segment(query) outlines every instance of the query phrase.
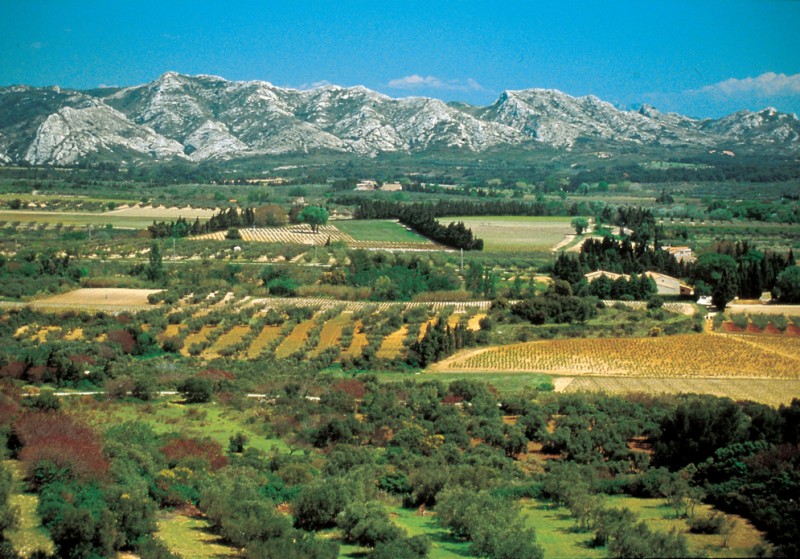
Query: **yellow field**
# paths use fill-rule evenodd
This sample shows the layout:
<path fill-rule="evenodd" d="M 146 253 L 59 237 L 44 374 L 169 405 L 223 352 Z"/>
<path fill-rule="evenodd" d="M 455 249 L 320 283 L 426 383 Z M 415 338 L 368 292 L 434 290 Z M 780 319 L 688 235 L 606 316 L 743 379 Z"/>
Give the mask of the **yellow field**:
<path fill-rule="evenodd" d="M 652 338 L 617 338 L 571 339 L 521 343 L 463 352 L 432 366 L 431 370 L 446 371 L 513 371 L 540 372 L 567 375 L 589 375 L 664 378 L 765 378 L 800 379 L 800 338 L 782 338 L 758 344 L 743 340 L 741 336 L 700 334 Z"/>
<path fill-rule="evenodd" d="M 467 329 L 472 331 L 476 331 L 480 330 L 480 321 L 488 315 L 485 313 L 479 313 L 472 316 L 468 321 L 467 325 Z"/>
<path fill-rule="evenodd" d="M 463 313 L 452 313 L 448 318 L 447 324 L 451 330 L 455 328 L 460 322 L 464 315 Z"/>
<path fill-rule="evenodd" d="M 168 324 L 163 332 L 158 335 L 157 338 L 160 342 L 170 338 L 180 338 L 183 332 L 187 327 L 183 324 Z"/>
<path fill-rule="evenodd" d="M 151 306 L 147 299 L 150 294 L 162 291 L 158 289 L 95 288 L 82 288 L 70 292 L 34 301 L 29 304 L 37 308 L 65 308 L 80 307 L 100 309 L 118 307 L 142 307 Z"/>
<path fill-rule="evenodd" d="M 190 334 L 185 338 L 183 347 L 181 348 L 180 353 L 185 356 L 189 356 L 189 348 L 195 344 L 204 342 L 208 336 L 217 326 L 212 325 L 204 325 L 199 332 Z"/>
<path fill-rule="evenodd" d="M 635 393 L 657 394 L 676 394 L 687 393 L 706 394 L 738 400 L 751 400 L 772 406 L 789 405 L 792 399 L 800 396 L 800 380 L 751 379 L 650 378 L 612 377 L 558 377 L 554 383 L 558 392 L 599 392 L 615 395 Z"/>
<path fill-rule="evenodd" d="M 277 325 L 269 325 L 264 327 L 258 335 L 253 341 L 248 350 L 247 355 L 248 359 L 255 359 L 259 357 L 264 348 L 279 337 L 281 330 L 281 326 Z"/>
<path fill-rule="evenodd" d="M 320 338 L 317 347 L 311 353 L 312 358 L 318 355 L 324 350 L 331 347 L 338 347 L 343 328 L 352 321 L 352 313 L 345 314 L 343 313 L 330 320 L 326 321 L 320 333 Z"/>
<path fill-rule="evenodd" d="M 241 338 L 248 334 L 250 330 L 250 327 L 245 325 L 237 325 L 232 328 L 220 336 L 212 346 L 202 353 L 203 358 L 212 359 L 220 356 L 219 352 L 225 348 L 235 344 L 241 340 Z"/>
<path fill-rule="evenodd" d="M 408 325 L 403 325 L 400 329 L 385 337 L 376 355 L 378 358 L 385 359 L 392 359 L 399 356 L 404 347 L 402 343 L 408 333 Z"/>
<path fill-rule="evenodd" d="M 121 216 L 142 217 L 151 218 L 157 220 L 175 219 L 182 217 L 191 222 L 196 218 L 203 220 L 207 220 L 215 214 L 219 212 L 219 208 L 213 209 L 192 208 L 191 206 L 181 207 L 167 207 L 163 206 L 155 207 L 151 205 L 145 206 L 137 205 L 129 206 L 123 205 L 114 210 L 104 212 L 103 215 L 110 216 Z"/>
<path fill-rule="evenodd" d="M 438 320 L 437 316 L 429 319 L 424 323 L 420 327 L 418 337 L 418 341 L 421 341 L 425 335 L 428 329 L 432 327 Z"/>
<path fill-rule="evenodd" d="M 361 355 L 362 349 L 369 343 L 365 333 L 362 331 L 363 327 L 363 323 L 360 319 L 354 326 L 354 330 L 353 339 L 347 351 L 343 352 L 343 356 L 352 358 Z"/>
<path fill-rule="evenodd" d="M 285 358 L 303 347 L 308 337 L 309 331 L 316 325 L 316 318 L 314 317 L 297 325 L 281 344 L 276 349 L 275 354 L 276 358 Z"/>

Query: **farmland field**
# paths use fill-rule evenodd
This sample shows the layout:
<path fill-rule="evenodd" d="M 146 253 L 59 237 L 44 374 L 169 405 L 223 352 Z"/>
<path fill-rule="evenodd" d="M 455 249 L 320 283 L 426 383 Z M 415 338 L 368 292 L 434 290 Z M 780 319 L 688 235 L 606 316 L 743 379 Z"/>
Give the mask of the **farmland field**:
<path fill-rule="evenodd" d="M 150 294 L 159 292 L 159 289 L 135 289 L 113 288 L 82 288 L 70 292 L 38 300 L 30 303 L 34 307 L 49 308 L 67 308 L 72 306 L 101 309 L 115 307 L 152 307 L 147 299 Z"/>
<path fill-rule="evenodd" d="M 127 213 L 116 213 L 121 210 L 100 213 L 78 212 L 64 212 L 21 210 L 0 210 L 0 220 L 9 223 L 15 222 L 45 224 L 49 226 L 53 226 L 60 223 L 64 225 L 103 227 L 109 224 L 117 228 L 128 229 L 143 229 L 152 224 L 154 220 L 161 221 L 175 219 L 181 216 L 192 222 L 198 216 L 202 221 L 208 218 L 201 213 L 209 210 L 194 210 L 190 213 L 180 213 L 180 210 L 171 210 L 159 211 L 155 208 L 153 212 L 142 211 Z"/>
<path fill-rule="evenodd" d="M 311 353 L 312 358 L 316 356 L 326 349 L 333 347 L 338 347 L 343 328 L 352 321 L 352 315 L 343 313 L 325 322 L 320 333 L 319 342 L 317 346 Z"/>
<path fill-rule="evenodd" d="M 335 222 L 336 228 L 358 241 L 403 242 L 430 244 L 429 240 L 406 228 L 395 220 L 340 220 Z"/>
<path fill-rule="evenodd" d="M 281 326 L 275 325 L 266 325 L 251 343 L 246 356 L 250 359 L 256 359 L 262 352 L 266 346 L 267 346 L 279 337 L 281 330 Z"/>
<path fill-rule="evenodd" d="M 276 358 L 286 358 L 302 348 L 306 342 L 309 333 L 316 324 L 316 318 L 312 318 L 295 326 L 291 333 L 286 337 L 276 349 L 275 354 Z"/>
<path fill-rule="evenodd" d="M 286 243 L 308 245 L 324 245 L 328 240 L 332 242 L 341 241 L 353 248 L 418 249 L 433 250 L 443 248 L 424 237 L 407 230 L 401 225 L 393 221 L 373 220 L 357 221 L 342 220 L 320 226 L 318 233 L 313 233 L 306 224 L 261 228 L 240 228 L 239 232 L 243 241 L 253 242 Z M 198 240 L 223 240 L 226 234 L 225 230 L 192 237 Z"/>
<path fill-rule="evenodd" d="M 392 359 L 399 356 L 403 349 L 403 341 L 408 333 L 408 325 L 403 325 L 402 327 L 389 335 L 385 337 L 377 353 L 377 358 L 388 359 Z"/>
<path fill-rule="evenodd" d="M 574 234 L 570 217 L 483 216 L 478 217 L 470 216 L 450 217 L 440 220 L 444 223 L 463 221 L 466 227 L 471 229 L 475 236 L 484 240 L 485 250 L 506 252 L 519 251 L 549 251 L 569 234 Z"/>
<path fill-rule="evenodd" d="M 757 378 L 800 379 L 800 339 L 792 337 L 756 345 L 735 336 L 706 334 L 648 338 L 614 338 L 570 339 L 521 343 L 462 352 L 433 366 L 430 370 L 443 371 L 532 371 L 564 375 L 587 375 L 668 378 Z"/>
<path fill-rule="evenodd" d="M 360 320 L 354 324 L 354 332 L 352 341 L 347 351 L 343 352 L 343 355 L 347 357 L 355 357 L 361 354 L 363 347 L 367 346 L 369 342 L 366 335 L 363 331 L 363 322 Z"/>
<path fill-rule="evenodd" d="M 661 394 L 685 394 L 690 393 L 711 395 L 730 398 L 734 400 L 750 400 L 776 407 L 790 404 L 792 399 L 800 396 L 800 380 L 750 379 L 649 378 L 612 377 L 580 376 L 582 377 L 559 377 L 555 383 L 557 391 L 570 392 L 600 392 L 612 395 L 623 395 L 632 393 Z"/>

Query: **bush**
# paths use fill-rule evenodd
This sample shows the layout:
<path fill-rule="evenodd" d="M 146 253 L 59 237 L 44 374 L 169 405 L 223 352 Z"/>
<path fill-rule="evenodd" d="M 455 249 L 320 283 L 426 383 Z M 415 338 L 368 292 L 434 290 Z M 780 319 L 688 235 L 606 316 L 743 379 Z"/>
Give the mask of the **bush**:
<path fill-rule="evenodd" d="M 208 379 L 200 377 L 189 377 L 177 387 L 178 392 L 182 395 L 186 403 L 204 403 L 210 401 L 212 394 L 212 383 Z"/>
<path fill-rule="evenodd" d="M 725 516 L 717 512 L 713 513 L 703 517 L 696 516 L 689 519 L 688 521 L 690 532 L 698 534 L 719 534 L 721 531 L 726 521 Z"/>

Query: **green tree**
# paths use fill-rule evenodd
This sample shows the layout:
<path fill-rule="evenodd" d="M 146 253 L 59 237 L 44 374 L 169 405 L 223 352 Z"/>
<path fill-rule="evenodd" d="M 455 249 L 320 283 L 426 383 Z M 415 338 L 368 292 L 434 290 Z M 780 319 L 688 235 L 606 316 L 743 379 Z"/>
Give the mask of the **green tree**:
<path fill-rule="evenodd" d="M 723 269 L 721 273 L 720 278 L 712 291 L 712 304 L 720 311 L 724 311 L 728 303 L 733 300 L 736 295 L 738 288 L 735 272 Z"/>
<path fill-rule="evenodd" d="M 312 232 L 317 233 L 320 225 L 326 225 L 329 217 L 328 211 L 323 207 L 319 206 L 306 206 L 301 211 L 298 217 L 299 221 L 308 224 L 311 228 Z"/>
<path fill-rule="evenodd" d="M 800 266 L 795 265 L 786 268 L 777 275 L 773 295 L 782 302 L 791 303 L 800 303 Z"/>
<path fill-rule="evenodd" d="M 585 217 L 580 216 L 573 218 L 571 222 L 571 226 L 575 229 L 577 235 L 582 235 L 585 230 L 588 229 L 589 225 L 588 219 Z"/>
<path fill-rule="evenodd" d="M 161 250 L 159 244 L 154 242 L 151 246 L 149 254 L 149 263 L 145 270 L 146 277 L 151 281 L 158 281 L 162 279 L 163 275 L 163 264 Z"/>

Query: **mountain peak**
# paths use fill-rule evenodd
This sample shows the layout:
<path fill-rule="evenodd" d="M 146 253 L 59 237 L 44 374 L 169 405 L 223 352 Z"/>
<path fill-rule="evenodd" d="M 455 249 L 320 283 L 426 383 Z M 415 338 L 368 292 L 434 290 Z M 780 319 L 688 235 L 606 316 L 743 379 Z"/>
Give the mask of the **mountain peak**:
<path fill-rule="evenodd" d="M 393 98 L 359 85 L 350 87 L 328 84 L 308 90 L 282 88 L 263 81 L 229 81 L 214 75 L 191 76 L 168 70 L 151 83 L 120 89 L 109 95 L 23 86 L 0 88 L 4 106 L 13 108 L 0 122 L 0 162 L 61 163 L 76 162 L 101 153 L 128 160 L 175 158 L 197 161 L 283 153 L 303 153 L 320 150 L 367 155 L 394 151 L 417 152 L 434 148 L 481 151 L 495 147 L 534 149 L 542 145 L 569 150 L 589 141 L 594 148 L 649 145 L 705 148 L 739 143 L 763 148 L 800 151 L 800 121 L 793 115 L 782 114 L 769 107 L 757 113 L 744 111 L 719 119 L 698 120 L 675 114 L 663 114 L 646 104 L 636 111 L 623 111 L 593 95 L 574 97 L 557 90 L 538 88 L 503 91 L 492 105 L 483 108 L 422 97 Z"/>

